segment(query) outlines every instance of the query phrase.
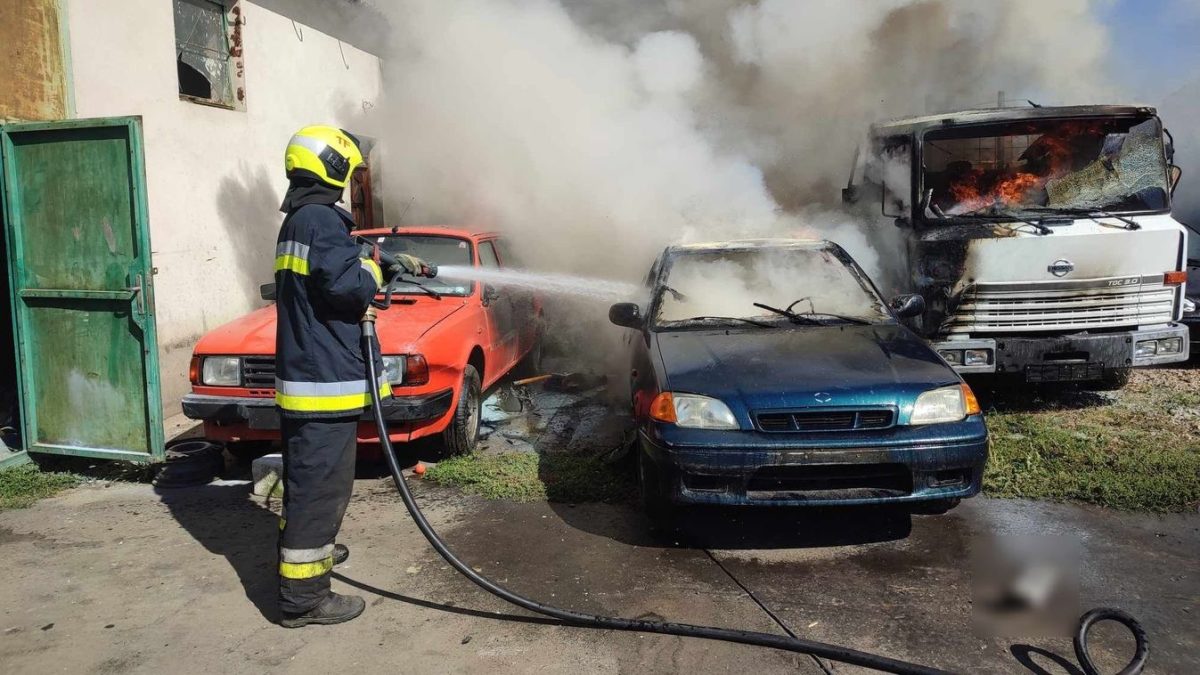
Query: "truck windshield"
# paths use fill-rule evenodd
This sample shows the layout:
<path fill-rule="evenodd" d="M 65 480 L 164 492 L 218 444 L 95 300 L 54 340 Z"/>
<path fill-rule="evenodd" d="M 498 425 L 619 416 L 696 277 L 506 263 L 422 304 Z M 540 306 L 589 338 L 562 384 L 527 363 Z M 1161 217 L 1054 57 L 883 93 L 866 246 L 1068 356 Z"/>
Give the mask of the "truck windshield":
<path fill-rule="evenodd" d="M 878 323 L 890 318 L 874 290 L 860 273 L 833 250 L 820 246 L 804 247 L 755 246 L 746 248 L 690 251 L 678 254 L 668 262 L 669 268 L 656 290 L 660 303 L 655 318 L 655 329 L 665 330 L 712 325 L 755 325 L 768 328 L 795 323 L 805 325 L 843 325 L 847 323 Z M 755 304 L 782 309 L 790 308 L 799 318 L 792 319 Z"/>
<path fill-rule="evenodd" d="M 473 262 L 471 245 L 469 241 L 455 237 L 432 235 L 411 235 L 399 234 L 381 236 L 374 238 L 381 248 L 388 253 L 403 253 L 416 256 L 421 259 L 439 266 L 471 266 Z M 433 279 L 413 279 L 423 286 L 443 295 L 465 296 L 471 294 L 473 284 L 469 282 L 438 277 Z M 422 294 L 426 292 L 417 287 L 404 284 L 395 284 L 393 292 L 397 294 Z"/>
<path fill-rule="evenodd" d="M 1010 213 L 1026 210 L 1074 212 L 1092 210 L 1127 212 L 1166 210 L 1169 203 L 1169 190 L 1160 123 L 1157 119 L 1098 118 L 1062 120 L 1036 120 L 994 125 L 941 129 L 925 133 L 923 145 L 923 191 L 933 191 L 929 206 L 937 217 Z"/>

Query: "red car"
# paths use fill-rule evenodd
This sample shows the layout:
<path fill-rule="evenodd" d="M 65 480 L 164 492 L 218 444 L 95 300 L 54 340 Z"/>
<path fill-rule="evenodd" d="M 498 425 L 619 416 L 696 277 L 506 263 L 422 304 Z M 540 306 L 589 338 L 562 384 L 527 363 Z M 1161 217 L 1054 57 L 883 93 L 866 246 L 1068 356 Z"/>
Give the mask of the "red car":
<path fill-rule="evenodd" d="M 450 452 L 458 454 L 473 451 L 478 438 L 482 393 L 527 357 L 535 363 L 540 357 L 542 304 L 534 293 L 442 277 L 395 284 L 391 309 L 379 312 L 377 328 L 385 365 L 395 396 L 384 404 L 392 442 L 405 442 L 440 434 Z M 279 416 L 274 401 L 276 310 L 272 304 L 207 333 L 195 346 L 190 371 L 192 393 L 185 396 L 181 405 L 187 417 L 203 421 L 206 438 L 230 444 L 279 440 Z M 500 269 L 513 262 L 502 238 L 494 233 L 431 227 L 405 227 L 354 232 L 375 242 L 386 252 L 412 254 L 440 266 L 471 266 Z M 358 434 L 359 442 L 379 442 L 376 427 L 364 413 Z M 264 299 L 273 299 L 274 284 L 263 286 Z"/>

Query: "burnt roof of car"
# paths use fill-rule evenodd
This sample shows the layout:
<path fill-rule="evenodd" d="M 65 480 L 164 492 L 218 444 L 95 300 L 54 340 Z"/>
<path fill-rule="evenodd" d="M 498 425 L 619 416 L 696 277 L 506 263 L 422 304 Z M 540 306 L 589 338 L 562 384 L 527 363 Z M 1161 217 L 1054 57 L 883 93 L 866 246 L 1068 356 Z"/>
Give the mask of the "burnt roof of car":
<path fill-rule="evenodd" d="M 1002 108 L 976 109 L 942 113 L 883 121 L 871 126 L 872 134 L 880 136 L 914 133 L 945 125 L 960 125 L 1061 118 L 1125 116 L 1151 116 L 1157 114 L 1155 107 L 1141 105 L 1080 105 L 1074 106 Z"/>

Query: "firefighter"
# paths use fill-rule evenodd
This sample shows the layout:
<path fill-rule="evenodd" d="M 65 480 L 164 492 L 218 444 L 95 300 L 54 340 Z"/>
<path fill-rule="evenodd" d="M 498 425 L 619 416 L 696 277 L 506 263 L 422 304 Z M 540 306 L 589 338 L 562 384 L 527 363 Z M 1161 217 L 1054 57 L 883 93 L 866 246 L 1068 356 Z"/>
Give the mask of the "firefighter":
<path fill-rule="evenodd" d="M 424 265 L 418 258 L 401 255 L 397 266 L 384 271 L 352 239 L 353 216 L 337 205 L 354 171 L 364 163 L 359 140 L 342 129 L 313 125 L 297 132 L 286 147 L 285 162 L 289 186 L 280 210 L 287 214 L 278 237 L 274 267 L 277 286 L 276 400 L 281 419 L 284 494 L 279 543 L 279 600 L 283 627 L 341 623 L 357 617 L 366 607 L 362 597 L 334 594 L 329 586 L 332 566 L 348 557 L 348 548 L 334 543 L 352 492 L 358 422 L 370 400 L 369 386 L 377 388 L 384 399 L 392 394 L 386 378 L 368 384 L 360 344 L 359 320 L 382 285 L 398 272 L 418 273 Z M 382 363 L 376 363 L 376 372 L 383 373 Z"/>

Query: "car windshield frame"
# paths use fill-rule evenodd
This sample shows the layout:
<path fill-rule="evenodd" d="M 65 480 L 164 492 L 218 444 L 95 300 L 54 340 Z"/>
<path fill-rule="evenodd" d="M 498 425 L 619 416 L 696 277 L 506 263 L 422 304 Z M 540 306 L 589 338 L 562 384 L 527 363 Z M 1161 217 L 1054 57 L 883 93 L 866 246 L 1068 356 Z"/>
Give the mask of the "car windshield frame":
<path fill-rule="evenodd" d="M 647 312 L 646 330 L 657 333 L 694 330 L 733 329 L 751 331 L 778 329 L 831 328 L 865 325 L 869 326 L 892 325 L 897 323 L 894 314 L 872 280 L 850 255 L 838 245 L 827 243 L 792 243 L 769 245 L 752 245 L 705 248 L 689 248 L 685 247 L 668 249 L 653 265 L 659 269 L 653 281 Z M 879 313 L 878 321 L 873 317 L 856 317 L 871 321 L 869 324 L 850 323 L 838 319 L 833 315 L 818 312 L 812 315 L 819 323 L 793 321 L 782 315 L 761 314 L 748 317 L 707 317 L 703 320 L 691 320 L 663 321 L 659 318 L 664 296 L 670 293 L 668 280 L 676 262 L 682 258 L 694 255 L 716 255 L 743 252 L 765 252 L 771 250 L 796 250 L 828 253 L 856 280 L 866 296 L 877 304 Z M 797 307 L 797 314 L 806 315 L 807 306 Z M 768 324 L 767 327 L 752 325 L 756 323 Z"/>
<path fill-rule="evenodd" d="M 928 186 L 930 172 L 926 160 L 931 143 L 942 141 L 937 135 L 952 132 L 961 133 L 960 139 L 976 138 L 981 139 L 999 138 L 1021 126 L 1027 126 L 1032 132 L 1024 135 L 1042 137 L 1035 129 L 1068 124 L 1118 124 L 1125 128 L 1124 135 L 1140 124 L 1154 121 L 1156 144 L 1162 151 L 1155 156 L 1161 155 L 1162 181 L 1156 187 L 1162 190 L 1163 207 L 1157 208 L 1121 208 L 1120 204 L 1094 207 L 1079 204 L 1045 205 L 1033 203 L 1004 204 L 997 200 L 992 205 L 973 213 L 950 213 L 939 214 L 921 200 L 917 220 L 928 226 L 960 225 L 983 221 L 1011 221 L 1022 216 L 1035 219 L 1074 218 L 1085 218 L 1084 212 L 1118 214 L 1126 216 L 1170 214 L 1172 203 L 1169 172 L 1170 166 L 1161 119 L 1156 115 L 1090 115 L 1075 117 L 1051 117 L 1039 119 L 996 121 L 957 125 L 945 128 L 930 128 L 918 133 L 917 154 L 917 195 L 925 195 L 930 188 L 935 190 L 931 204 L 936 202 L 938 195 L 935 188 Z M 1015 172 L 1019 158 L 1014 158 L 1008 165 Z M 1057 177 L 1084 173 L 1081 169 L 1062 174 Z"/>
<path fill-rule="evenodd" d="M 469 297 L 475 294 L 477 284 L 473 281 L 466 282 L 464 292 L 456 292 L 457 285 L 442 284 L 437 277 L 430 279 L 413 277 L 403 273 L 396 278 L 417 283 L 392 283 L 392 295 L 415 296 L 428 295 L 428 291 L 421 288 L 420 286 L 430 289 L 442 296 L 453 297 Z M 446 239 L 466 243 L 468 262 L 469 267 L 477 267 L 477 245 L 473 238 L 449 234 L 404 232 L 393 232 L 365 236 L 371 241 L 390 253 L 398 252 L 384 246 L 387 239 Z M 461 264 L 428 259 L 429 262 L 439 265 Z M 386 289 L 380 289 L 381 293 Z"/>

